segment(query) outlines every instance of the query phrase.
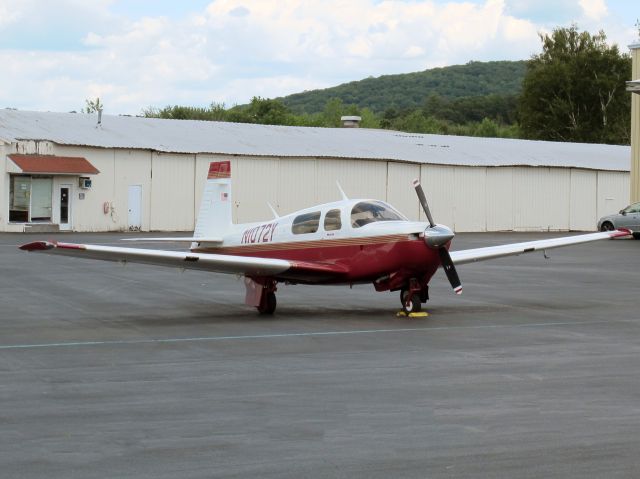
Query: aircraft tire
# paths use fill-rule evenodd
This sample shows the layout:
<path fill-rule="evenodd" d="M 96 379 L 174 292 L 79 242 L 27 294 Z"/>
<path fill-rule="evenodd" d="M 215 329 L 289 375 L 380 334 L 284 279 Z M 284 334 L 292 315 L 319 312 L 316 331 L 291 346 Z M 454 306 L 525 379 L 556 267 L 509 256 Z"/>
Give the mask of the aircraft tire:
<path fill-rule="evenodd" d="M 274 292 L 266 292 L 265 305 L 257 307 L 258 312 L 263 315 L 271 315 L 275 312 L 277 304 L 276 296 Z"/>
<path fill-rule="evenodd" d="M 408 305 L 406 299 L 409 293 L 408 290 L 403 289 L 401 292 L 401 301 L 403 310 L 406 314 L 419 312 L 421 309 L 421 303 L 420 298 L 418 294 L 414 294 L 411 300 Z"/>

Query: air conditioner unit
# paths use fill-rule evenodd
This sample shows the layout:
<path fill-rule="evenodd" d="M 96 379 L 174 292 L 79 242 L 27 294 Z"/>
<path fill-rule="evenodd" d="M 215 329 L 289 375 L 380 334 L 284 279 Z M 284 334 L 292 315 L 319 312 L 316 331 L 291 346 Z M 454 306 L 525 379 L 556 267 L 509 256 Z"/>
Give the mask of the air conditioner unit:
<path fill-rule="evenodd" d="M 80 177 L 79 180 L 79 187 L 83 189 L 90 189 L 92 185 L 92 181 L 90 178 L 84 177 Z"/>

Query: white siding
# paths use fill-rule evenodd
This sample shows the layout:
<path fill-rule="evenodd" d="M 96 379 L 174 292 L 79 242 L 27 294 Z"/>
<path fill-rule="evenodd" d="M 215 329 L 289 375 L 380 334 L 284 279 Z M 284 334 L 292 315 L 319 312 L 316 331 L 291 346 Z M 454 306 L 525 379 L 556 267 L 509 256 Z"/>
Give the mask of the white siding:
<path fill-rule="evenodd" d="M 597 191 L 597 172 L 588 170 L 571 169 L 570 216 L 570 223 L 569 228 L 573 231 L 588 231 L 595 229 L 597 214 L 597 195 L 593 193 Z"/>
<path fill-rule="evenodd" d="M 121 229 L 126 230 L 128 227 L 128 187 L 131 185 L 142 185 L 142 230 L 146 231 L 150 231 L 151 186 L 151 152 L 138 150 L 115 150 L 115 175 L 114 182 L 115 188 L 113 204 L 114 208 L 114 219 Z M 95 182 L 103 180 L 98 174 Z"/>
<path fill-rule="evenodd" d="M 279 160 L 266 158 L 234 158 L 231 163 L 232 181 L 232 197 L 234 204 L 234 211 L 233 218 L 236 223 L 243 223 L 263 220 L 273 217 L 266 202 L 270 202 L 275 206 L 279 187 Z"/>
<path fill-rule="evenodd" d="M 510 231 L 514 229 L 514 199 L 513 182 L 514 168 L 510 167 L 502 167 L 500 168 L 487 168 L 486 209 L 487 216 L 486 221 L 486 227 L 487 231 Z"/>
<path fill-rule="evenodd" d="M 300 209 L 312 206 L 317 203 L 316 161 L 311 159 L 298 160 L 292 159 L 279 159 L 280 166 L 279 181 L 280 186 L 277 191 L 277 201 L 275 206 L 279 214 L 287 214 Z"/>
<path fill-rule="evenodd" d="M 234 222 L 260 221 L 272 217 L 266 202 L 271 202 L 281 215 L 320 203 L 337 200 L 340 196 L 335 183 L 338 179 L 349 198 L 363 197 L 387 200 L 410 218 L 425 220 L 411 183 L 415 177 L 420 177 L 436 221 L 450 226 L 457 231 L 546 230 L 594 230 L 598 217 L 616 212 L 629 202 L 629 173 L 625 172 L 539 167 L 486 167 L 452 166 L 344 159 L 306 159 L 263 157 L 244 157 L 209 154 L 160 154 L 142 150 L 132 150 L 61 146 L 45 142 L 25 142 L 19 149 L 26 152 L 85 157 L 101 171 L 93 177 L 93 188 L 80 191 L 76 177 L 54 177 L 54 188 L 61 183 L 72 184 L 72 220 L 75 231 L 127 230 L 127 194 L 129 185 L 141 185 L 143 193 L 142 230 L 193 230 L 210 161 L 232 160 Z M 0 183 L 0 231 L 22 231 L 24 226 L 8 224 L 9 176 L 6 155 L 17 150 L 17 145 L 0 145 L 0 153 L 4 156 L 5 174 Z M 54 196 L 54 211 L 58 207 Z M 110 206 L 103 212 L 105 202 Z"/>
<path fill-rule="evenodd" d="M 194 202 L 194 187 L 195 159 L 194 155 L 163 154 L 154 152 L 151 157 L 151 164 L 152 172 L 150 198 L 151 202 L 149 228 L 153 231 L 171 230 L 184 231 L 192 231 L 194 227 L 194 214 L 192 206 Z"/>
<path fill-rule="evenodd" d="M 213 155 L 206 155 L 200 154 L 196 156 L 194 180 L 194 202 L 193 204 L 194 218 L 197 218 L 203 193 L 207 178 L 210 162 L 224 160 L 224 158 L 220 158 Z M 233 189 L 232 192 L 232 200 L 234 200 L 233 195 Z M 233 168 L 232 173 L 233 175 Z"/>
<path fill-rule="evenodd" d="M 570 170 L 551 168 L 517 167 L 514 171 L 513 184 L 514 198 L 514 229 L 518 231 L 557 230 L 569 230 L 569 222 Z"/>
<path fill-rule="evenodd" d="M 414 179 L 420 178 L 420 166 L 415 164 L 409 164 L 393 162 L 388 162 L 387 192 L 386 197 L 388 202 L 412 220 L 418 220 L 421 209 L 412 183 Z"/>
<path fill-rule="evenodd" d="M 421 181 L 433 218 L 436 223 L 447 225 L 455 229 L 455 219 L 454 214 L 456 193 L 454 185 L 455 183 L 455 171 L 456 167 L 435 165 L 421 165 Z M 420 210 L 420 221 L 427 221 L 425 213 Z"/>
<path fill-rule="evenodd" d="M 121 230 L 126 226 L 127 212 L 117 201 L 117 196 L 115 174 L 115 154 L 114 150 L 94 149 L 89 149 L 81 147 L 56 147 L 52 154 L 63 156 L 73 156 L 84 157 L 100 171 L 97 175 L 91 175 L 92 181 L 92 189 L 79 189 L 77 176 L 67 178 L 74 185 L 71 194 L 71 212 L 73 228 L 76 231 L 114 231 Z M 104 211 L 104 203 L 114 204 L 113 215 L 110 207 L 105 215 Z M 79 199 L 82 193 L 85 199 Z M 128 165 L 123 165 L 124 169 Z"/>
<path fill-rule="evenodd" d="M 616 213 L 629 204 L 630 177 L 629 173 L 617 172 L 611 172 L 599 171 L 597 181 L 597 218 L 606 215 Z"/>
<path fill-rule="evenodd" d="M 342 199 L 336 184 L 337 180 L 348 197 L 353 198 L 368 198 L 386 200 L 387 169 L 386 162 L 380 161 L 366 161 L 342 159 L 330 160 L 318 159 L 316 168 L 317 194 L 316 203 L 325 203 Z"/>
<path fill-rule="evenodd" d="M 486 231 L 486 218 L 487 214 L 486 209 L 487 184 L 485 167 L 456 167 L 454 178 L 455 199 L 453 215 L 454 215 L 454 230 L 458 232 L 479 231 Z"/>

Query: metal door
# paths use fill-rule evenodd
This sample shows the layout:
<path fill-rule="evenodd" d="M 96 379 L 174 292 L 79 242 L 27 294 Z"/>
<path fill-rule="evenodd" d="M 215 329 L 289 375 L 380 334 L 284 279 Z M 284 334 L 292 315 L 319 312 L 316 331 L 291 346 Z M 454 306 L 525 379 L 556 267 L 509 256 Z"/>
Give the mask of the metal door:
<path fill-rule="evenodd" d="M 140 230 L 142 225 L 142 185 L 130 185 L 128 188 L 128 228 L 133 231 Z"/>
<path fill-rule="evenodd" d="M 63 231 L 72 229 L 71 214 L 72 216 L 71 207 L 71 185 L 66 184 L 64 185 L 60 185 L 58 189 L 59 191 L 58 197 L 59 201 L 59 229 Z"/>

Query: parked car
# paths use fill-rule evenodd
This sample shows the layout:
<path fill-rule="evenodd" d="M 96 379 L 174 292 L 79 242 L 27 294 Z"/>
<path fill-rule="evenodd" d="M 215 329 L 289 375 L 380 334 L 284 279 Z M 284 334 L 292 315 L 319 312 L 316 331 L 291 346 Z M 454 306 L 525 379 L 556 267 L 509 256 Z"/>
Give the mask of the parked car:
<path fill-rule="evenodd" d="M 640 239 L 640 202 L 629 205 L 617 214 L 605 216 L 598 221 L 598 230 L 603 231 L 608 231 L 620 228 L 630 229 L 634 234 L 634 239 Z"/>

